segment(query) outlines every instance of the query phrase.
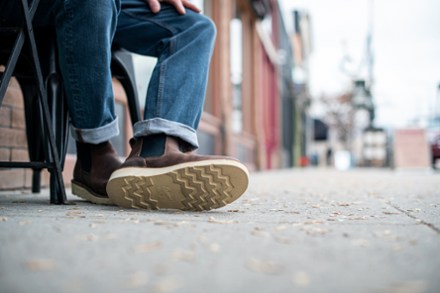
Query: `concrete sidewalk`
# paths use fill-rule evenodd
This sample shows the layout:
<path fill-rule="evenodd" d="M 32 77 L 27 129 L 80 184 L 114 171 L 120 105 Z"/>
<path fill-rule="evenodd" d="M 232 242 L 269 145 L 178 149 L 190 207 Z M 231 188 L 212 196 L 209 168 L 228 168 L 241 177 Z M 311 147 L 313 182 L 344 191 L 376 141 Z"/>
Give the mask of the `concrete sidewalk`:
<path fill-rule="evenodd" d="M 48 205 L 48 192 L 36 196 L 27 192 L 0 192 L 0 292 L 440 292 L 440 174 L 422 173 L 399 173 L 381 170 L 361 170 L 341 172 L 331 170 L 307 169 L 303 170 L 290 170 L 252 174 L 250 188 L 242 198 L 227 207 L 209 212 L 152 211 L 122 210 L 117 207 L 92 205 L 72 196 L 68 196 L 75 205 L 59 206 Z"/>

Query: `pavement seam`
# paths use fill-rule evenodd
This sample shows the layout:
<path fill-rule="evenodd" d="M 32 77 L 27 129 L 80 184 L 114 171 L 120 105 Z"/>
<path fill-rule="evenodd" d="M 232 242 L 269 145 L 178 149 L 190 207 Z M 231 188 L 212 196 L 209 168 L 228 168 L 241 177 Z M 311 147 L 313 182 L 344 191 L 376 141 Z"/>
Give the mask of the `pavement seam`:
<path fill-rule="evenodd" d="M 440 228 L 437 227 L 433 224 L 425 221 L 413 215 L 409 212 L 395 205 L 390 202 L 386 202 L 387 204 L 400 212 L 413 219 L 417 221 L 415 222 L 422 224 L 426 226 L 435 232 L 440 235 Z"/>

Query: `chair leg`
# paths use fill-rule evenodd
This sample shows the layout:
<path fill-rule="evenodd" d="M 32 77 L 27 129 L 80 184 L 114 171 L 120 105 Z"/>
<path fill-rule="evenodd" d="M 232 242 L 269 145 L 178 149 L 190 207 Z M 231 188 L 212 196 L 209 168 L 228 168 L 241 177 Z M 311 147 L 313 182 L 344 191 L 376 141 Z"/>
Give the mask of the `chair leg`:
<path fill-rule="evenodd" d="M 67 202 L 61 168 L 60 160 L 55 142 L 55 138 L 50 120 L 50 114 L 48 106 L 43 99 L 41 102 L 43 110 L 44 115 L 43 119 L 44 127 L 48 140 L 48 144 L 45 148 L 45 153 L 47 158 L 50 158 L 53 163 L 53 166 L 50 170 L 51 175 L 50 178 L 55 183 L 51 184 L 51 203 L 58 204 L 63 204 Z"/>
<path fill-rule="evenodd" d="M 126 94 L 129 110 L 130 118 L 133 126 L 136 122 L 137 122 L 141 120 L 141 118 L 136 91 L 132 82 L 128 76 L 126 77 L 122 77 L 118 76 L 117 78 L 123 87 Z"/>
<path fill-rule="evenodd" d="M 64 166 L 65 157 L 67 152 L 67 147 L 69 131 L 68 118 L 68 113 L 67 104 L 65 100 L 62 84 L 57 74 L 51 74 L 47 79 L 47 87 L 48 101 L 51 113 L 52 121 L 55 137 L 55 142 L 58 149 L 59 158 L 62 170 Z"/>
<path fill-rule="evenodd" d="M 40 193 L 41 189 L 41 169 L 33 169 L 32 182 L 32 193 Z"/>
<path fill-rule="evenodd" d="M 64 186 L 60 186 L 57 179 L 55 172 L 57 171 L 51 169 L 50 174 L 50 203 L 53 204 L 67 204 L 67 200 L 66 199 L 64 195 L 63 197 L 64 190 Z"/>
<path fill-rule="evenodd" d="M 141 120 L 141 116 L 138 102 L 136 84 L 133 69 L 131 56 L 121 51 L 112 51 L 112 72 L 113 76 L 117 78 L 122 85 L 127 96 L 127 100 L 129 108 L 129 112 L 132 124 L 133 125 L 137 122 Z"/>
<path fill-rule="evenodd" d="M 28 145 L 28 152 L 30 161 L 44 161 L 43 142 L 43 136 L 40 127 L 35 127 L 36 125 L 40 125 L 42 120 L 42 115 L 38 103 L 38 99 L 34 81 L 26 78 L 19 78 L 19 83 L 21 87 L 24 98 L 25 119 L 26 125 L 26 134 Z M 41 169 L 33 169 L 32 184 L 32 193 L 39 193 L 41 189 Z"/>
<path fill-rule="evenodd" d="M 61 171 L 64 169 L 65 155 L 66 157 L 68 138 L 68 116 L 67 105 L 65 102 L 62 86 L 57 74 L 54 73 L 48 76 L 46 83 L 47 92 L 52 121 L 52 128 L 54 131 L 55 137 L 54 137 L 56 146 L 58 151 L 59 160 Z M 50 176 L 50 200 L 52 204 L 65 204 L 66 200 L 64 190 L 64 185 L 62 188 L 56 179 L 56 175 L 55 172 L 51 171 Z"/>
<path fill-rule="evenodd" d="M 26 13 L 27 9 L 27 1 L 22 0 L 25 22 L 26 28 L 25 32 L 28 40 L 31 54 L 34 72 L 36 78 L 39 101 L 43 115 L 42 119 L 43 125 L 43 131 L 47 140 L 46 148 L 44 146 L 45 156 L 52 164 L 50 169 L 51 173 L 56 181 L 56 185 L 60 188 L 55 189 L 57 193 L 56 196 L 63 204 L 66 200 L 66 197 L 63 179 L 61 171 L 60 159 L 56 145 L 51 120 L 49 107 L 47 101 L 47 95 L 42 75 L 38 54 L 31 24 L 31 21 Z M 51 197 L 51 202 L 53 201 Z"/>
<path fill-rule="evenodd" d="M 37 90 L 35 86 L 35 81 L 24 78 L 19 79 L 24 98 L 24 102 L 26 123 L 26 131 L 28 146 L 29 160 L 43 162 L 47 155 L 50 161 L 54 161 L 53 154 L 49 151 L 50 146 L 47 142 L 50 135 L 46 129 L 43 130 L 45 122 L 41 106 L 38 99 Z M 61 171 L 63 167 L 66 150 L 67 130 L 67 109 L 60 87 L 57 83 L 55 78 L 47 78 L 49 113 L 52 116 L 51 127 L 56 135 L 54 138 L 56 146 L 59 151 L 58 153 Z M 50 202 L 54 204 L 64 204 L 66 201 L 64 187 L 60 187 L 57 178 L 56 170 L 50 169 Z M 41 189 L 41 169 L 34 168 L 32 178 L 32 193 L 39 193 Z M 39 124 L 41 127 L 34 127 Z"/>
<path fill-rule="evenodd" d="M 57 59 L 57 53 L 55 41 L 55 30 L 51 27 L 40 29 L 36 32 L 36 40 L 39 50 L 39 57 L 41 61 L 41 67 L 44 79 L 44 84 L 46 89 L 48 110 L 50 115 L 50 119 L 54 142 L 58 157 L 54 158 L 55 152 L 48 151 L 49 159 L 54 162 L 58 159 L 59 163 L 60 173 L 64 168 L 64 163 L 67 150 L 68 136 L 68 115 L 67 104 L 65 100 L 62 80 L 59 71 Z M 58 204 L 62 204 L 66 202 L 64 187 L 57 179 L 57 172 L 51 170 L 50 175 L 50 193 L 51 203 Z M 48 130 L 44 130 L 44 140 L 42 144 L 42 148 L 47 151 L 53 146 L 47 141 L 51 134 Z"/>

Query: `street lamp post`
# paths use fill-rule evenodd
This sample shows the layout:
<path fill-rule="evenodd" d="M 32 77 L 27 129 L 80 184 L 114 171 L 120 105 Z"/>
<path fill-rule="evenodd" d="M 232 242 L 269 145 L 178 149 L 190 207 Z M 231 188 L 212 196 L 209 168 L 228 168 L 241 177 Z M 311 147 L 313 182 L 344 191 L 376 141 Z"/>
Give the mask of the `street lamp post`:
<path fill-rule="evenodd" d="M 354 80 L 354 86 L 352 94 L 352 106 L 354 110 L 353 146 L 353 154 L 358 165 L 368 166 L 371 165 L 373 154 L 370 141 L 374 141 L 376 139 L 368 139 L 376 137 L 376 132 L 373 126 L 374 116 L 374 106 L 371 93 L 366 84 L 366 81 L 362 79 Z"/>

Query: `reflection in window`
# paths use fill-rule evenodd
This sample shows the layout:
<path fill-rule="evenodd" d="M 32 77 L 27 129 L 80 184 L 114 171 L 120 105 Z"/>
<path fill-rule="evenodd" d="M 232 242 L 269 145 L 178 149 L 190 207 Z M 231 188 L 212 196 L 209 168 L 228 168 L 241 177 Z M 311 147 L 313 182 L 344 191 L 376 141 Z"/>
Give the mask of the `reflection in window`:
<path fill-rule="evenodd" d="M 203 110 L 208 113 L 216 115 L 215 114 L 214 110 L 213 91 L 211 81 L 211 75 L 208 80 L 205 98 L 204 108 Z M 211 1 L 203 0 L 193 0 L 192 3 L 194 4 L 201 9 L 202 9 L 202 14 L 203 14 L 212 19 L 212 0 Z"/>
<path fill-rule="evenodd" d="M 243 128 L 242 109 L 242 102 L 243 58 L 243 50 L 242 27 L 242 22 L 237 13 L 236 17 L 231 20 L 230 25 L 230 34 L 231 38 L 230 47 L 230 59 L 232 91 L 232 101 L 233 105 L 232 122 L 232 127 L 234 132 L 241 132 Z"/>

